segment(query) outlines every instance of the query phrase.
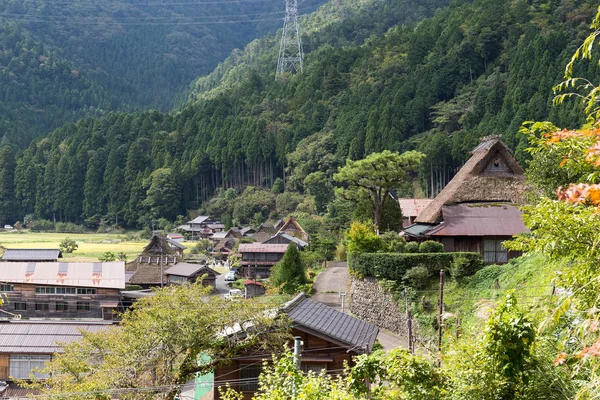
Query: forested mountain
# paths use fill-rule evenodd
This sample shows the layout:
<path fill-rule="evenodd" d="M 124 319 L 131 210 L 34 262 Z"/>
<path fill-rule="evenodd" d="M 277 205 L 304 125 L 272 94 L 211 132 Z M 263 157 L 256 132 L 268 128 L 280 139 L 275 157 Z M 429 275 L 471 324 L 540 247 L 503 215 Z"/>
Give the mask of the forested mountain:
<path fill-rule="evenodd" d="M 112 111 L 133 111 L 153 108 L 168 112 L 193 79 L 209 72 L 236 47 L 242 47 L 255 38 L 280 27 L 285 9 L 285 0 L 240 0 L 236 1 L 182 0 L 157 1 L 151 0 L 88 0 L 68 1 L 46 0 L 3 0 L 0 4 L 0 134 L 3 141 L 21 147 L 28 145 L 31 139 L 65 124 L 87 116 L 97 117 Z M 308 0 L 302 3 L 301 12 L 310 12 L 325 0 Z"/>
<path fill-rule="evenodd" d="M 219 187 L 271 186 L 276 177 L 285 177 L 287 190 L 303 191 L 304 178 L 312 172 L 323 171 L 328 178 L 347 157 L 357 159 L 375 151 L 419 149 L 429 156 L 419 177 L 430 193 L 438 190 L 483 135 L 500 134 L 524 162 L 525 137 L 517 133 L 522 121 L 550 119 L 560 126 L 576 126 L 582 122 L 577 105 L 552 106 L 552 86 L 560 81 L 565 63 L 588 28 L 587 23 L 595 11 L 591 0 L 496 0 L 456 1 L 419 23 L 410 23 L 446 4 L 442 1 L 388 0 L 333 2 L 305 20 L 306 32 L 303 39 L 307 53 L 304 73 L 274 81 L 274 68 L 277 54 L 277 38 L 268 36 L 250 44 L 244 52 L 234 55 L 209 76 L 194 83 L 193 100 L 174 114 L 151 112 L 132 114 L 113 114 L 98 120 L 88 119 L 62 127 L 47 138 L 36 141 L 12 162 L 10 151 L 3 151 L 2 197 L 15 202 L 19 212 L 12 214 L 4 208 L 4 219 L 9 220 L 33 213 L 45 218 L 55 214 L 59 219 L 78 220 L 106 215 L 134 225 L 158 217 L 170 218 L 196 207 Z M 598 76 L 597 66 L 590 62 L 588 71 L 579 71 L 592 80 Z M 11 166 L 16 165 L 12 187 Z"/>

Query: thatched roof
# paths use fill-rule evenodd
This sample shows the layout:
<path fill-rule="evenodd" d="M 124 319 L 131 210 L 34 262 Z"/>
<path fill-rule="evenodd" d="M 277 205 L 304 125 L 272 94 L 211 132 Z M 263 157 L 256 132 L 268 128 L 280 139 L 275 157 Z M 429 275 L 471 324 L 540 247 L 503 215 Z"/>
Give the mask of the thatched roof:
<path fill-rule="evenodd" d="M 483 142 L 471 152 L 472 156 L 449 183 L 419 215 L 414 222 L 418 223 L 433 224 L 440 222 L 442 218 L 442 205 L 471 202 L 498 202 L 521 203 L 523 194 L 525 178 L 523 170 L 516 161 L 507 146 L 496 137 Z"/>
<path fill-rule="evenodd" d="M 308 241 L 309 235 L 302 227 L 298 222 L 295 217 L 291 216 L 285 222 L 281 227 L 277 233 L 277 234 L 281 234 L 285 233 L 291 236 L 299 238 L 305 241 Z"/>
<path fill-rule="evenodd" d="M 155 233 L 150 240 L 149 244 L 145 246 L 140 255 L 153 256 L 172 255 L 176 255 L 177 251 L 169 245 L 169 240 L 160 234 Z"/>

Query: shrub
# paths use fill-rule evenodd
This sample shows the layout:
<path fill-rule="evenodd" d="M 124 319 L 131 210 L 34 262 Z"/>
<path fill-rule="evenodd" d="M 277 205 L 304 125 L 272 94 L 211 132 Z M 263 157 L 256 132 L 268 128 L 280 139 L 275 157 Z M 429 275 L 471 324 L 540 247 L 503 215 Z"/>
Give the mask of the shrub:
<path fill-rule="evenodd" d="M 59 247 L 62 253 L 66 253 L 68 254 L 72 253 L 79 248 L 75 240 L 71 239 L 67 237 L 67 238 L 63 239 L 59 245 Z"/>
<path fill-rule="evenodd" d="M 375 231 L 375 227 L 373 223 L 369 222 L 353 222 L 346 236 L 347 249 L 348 253 L 354 253 L 358 254 L 365 253 L 374 253 L 378 251 L 382 248 L 382 241 Z"/>
<path fill-rule="evenodd" d="M 418 265 L 418 266 L 411 268 L 407 270 L 403 277 L 403 281 L 405 285 L 415 289 L 422 289 L 425 285 L 430 275 L 428 268 L 424 265 Z"/>
<path fill-rule="evenodd" d="M 405 245 L 404 250 L 404 252 L 407 253 L 418 253 L 419 251 L 419 244 L 415 242 L 409 242 Z"/>
<path fill-rule="evenodd" d="M 468 257 L 462 253 L 457 253 L 452 263 L 449 267 L 450 274 L 453 278 L 457 279 L 475 274 L 479 270 L 485 265 L 483 260 L 473 260 Z"/>
<path fill-rule="evenodd" d="M 405 247 L 407 243 L 405 239 L 398 234 L 398 233 L 393 231 L 389 231 L 384 233 L 381 237 L 383 244 L 383 251 L 391 253 L 400 253 L 405 252 Z"/>
<path fill-rule="evenodd" d="M 439 253 L 444 252 L 444 247 L 441 243 L 429 240 L 430 241 L 425 241 L 420 244 L 419 247 L 419 252 L 422 253 Z"/>
<path fill-rule="evenodd" d="M 116 255 L 113 253 L 108 251 L 104 253 L 103 253 L 98 259 L 103 262 L 111 262 L 116 260 Z"/>
<path fill-rule="evenodd" d="M 51 221 L 44 219 L 38 219 L 40 220 L 35 220 L 30 222 L 28 225 L 31 231 L 53 231 L 54 229 L 54 223 Z"/>
<path fill-rule="evenodd" d="M 426 266 L 429 274 L 430 275 L 436 274 L 442 269 L 449 270 L 455 258 L 461 256 L 465 258 L 467 263 L 465 268 L 475 271 L 482 264 L 481 255 L 478 253 L 365 253 L 361 254 L 349 254 L 349 265 L 350 269 L 363 276 L 368 276 L 393 280 L 402 281 L 406 272 L 410 269 L 421 265 Z"/>

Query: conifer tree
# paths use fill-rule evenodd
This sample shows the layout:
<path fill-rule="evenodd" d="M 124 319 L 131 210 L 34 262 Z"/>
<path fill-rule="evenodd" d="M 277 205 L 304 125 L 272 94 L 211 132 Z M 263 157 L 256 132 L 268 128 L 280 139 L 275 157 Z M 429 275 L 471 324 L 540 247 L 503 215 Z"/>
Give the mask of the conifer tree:
<path fill-rule="evenodd" d="M 300 253 L 296 245 L 292 243 L 290 243 L 281 261 L 272 269 L 270 279 L 272 284 L 280 289 L 283 293 L 292 294 L 302 285 L 307 283 L 306 269 Z"/>

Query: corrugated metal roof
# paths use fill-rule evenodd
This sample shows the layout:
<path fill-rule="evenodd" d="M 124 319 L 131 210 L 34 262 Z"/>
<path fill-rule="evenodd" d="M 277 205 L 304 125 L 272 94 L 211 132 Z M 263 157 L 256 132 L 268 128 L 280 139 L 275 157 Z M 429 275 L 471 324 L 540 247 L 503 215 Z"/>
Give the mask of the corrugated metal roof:
<path fill-rule="evenodd" d="M 442 206 L 443 223 L 431 230 L 428 234 L 434 236 L 512 236 L 529 231 L 524 224 L 521 217 L 521 211 L 514 206 L 509 204 L 487 203 L 466 203 L 461 204 Z"/>
<path fill-rule="evenodd" d="M 210 219 L 210 217 L 208 216 L 199 216 L 190 221 L 187 222 L 190 224 L 200 224 Z"/>
<path fill-rule="evenodd" d="M 254 243 L 249 244 L 240 244 L 238 251 L 240 253 L 285 253 L 289 244 L 276 244 Z"/>
<path fill-rule="evenodd" d="M 125 266 L 123 261 L 115 262 L 94 263 L 90 262 L 73 262 L 69 263 L 49 262 L 32 263 L 20 262 L 0 262 L 0 278 L 3 282 L 12 283 L 27 283 L 44 285 L 67 286 L 94 287 L 123 289 L 125 286 Z M 102 264 L 101 273 L 94 273 L 94 264 Z M 64 274 L 64 264 L 68 264 Z"/>
<path fill-rule="evenodd" d="M 418 223 L 410 226 L 404 229 L 403 232 L 411 236 L 415 236 L 417 237 L 422 236 L 433 227 L 434 227 L 434 225 L 428 224 L 418 224 Z"/>
<path fill-rule="evenodd" d="M 169 244 L 172 247 L 178 248 L 184 250 L 187 248 L 186 246 L 174 240 L 168 238 L 166 239 Z"/>
<path fill-rule="evenodd" d="M 58 249 L 6 249 L 2 257 L 2 261 L 53 261 L 62 258 L 62 252 Z"/>
<path fill-rule="evenodd" d="M 80 339 L 81 335 L 80 331 L 83 330 L 91 332 L 97 332 L 108 328 L 112 324 L 102 323 L 88 323 L 50 322 L 12 321 L 10 322 L 0 323 L 0 353 L 26 353 L 51 354 L 60 351 L 59 343 L 69 343 Z"/>
<path fill-rule="evenodd" d="M 324 335 L 344 344 L 348 349 L 359 353 L 371 351 L 379 330 L 377 326 L 336 310 L 322 303 L 308 299 L 304 293 L 302 293 L 285 305 L 282 311 L 286 313 L 289 318 L 297 324 Z"/>
<path fill-rule="evenodd" d="M 204 269 L 207 272 L 211 272 L 216 275 L 220 275 L 219 273 L 205 265 L 199 264 L 194 264 L 182 262 L 183 263 L 178 263 L 174 266 L 166 270 L 165 273 L 167 275 L 175 275 L 180 276 L 187 277 L 191 276 L 195 274 L 199 271 Z"/>
<path fill-rule="evenodd" d="M 433 200 L 428 198 L 422 199 L 402 198 L 398 199 L 399 205 L 401 209 L 403 217 L 417 217 L 421 211 L 427 207 Z"/>

